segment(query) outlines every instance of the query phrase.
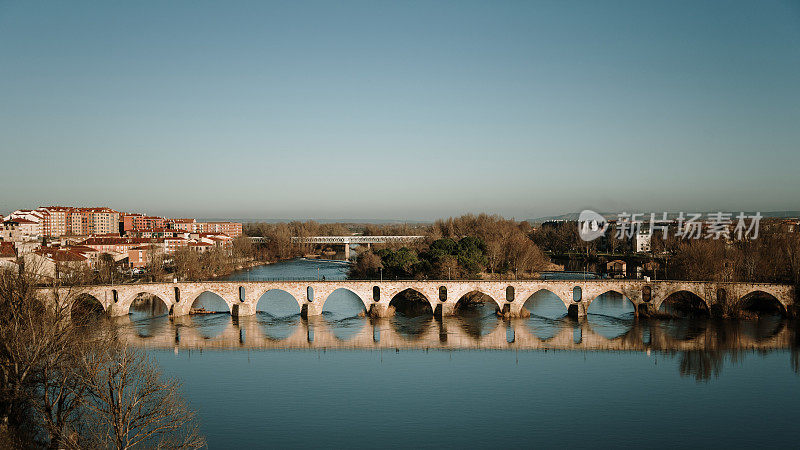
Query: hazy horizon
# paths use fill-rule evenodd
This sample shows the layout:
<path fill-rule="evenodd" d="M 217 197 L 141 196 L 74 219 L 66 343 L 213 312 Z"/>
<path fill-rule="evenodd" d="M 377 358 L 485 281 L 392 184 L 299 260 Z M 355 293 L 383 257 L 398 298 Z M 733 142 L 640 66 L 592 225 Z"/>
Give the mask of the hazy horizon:
<path fill-rule="evenodd" d="M 800 82 L 800 3 L 775 0 L 764 2 L 446 2 L 386 3 L 364 1 L 320 2 L 0 2 L 0 150 L 4 168 L 0 212 L 52 204 L 109 206 L 119 210 L 171 216 L 237 218 L 363 217 L 372 220 L 422 221 L 479 211 L 527 220 L 581 211 L 773 211 L 800 210 Z"/>

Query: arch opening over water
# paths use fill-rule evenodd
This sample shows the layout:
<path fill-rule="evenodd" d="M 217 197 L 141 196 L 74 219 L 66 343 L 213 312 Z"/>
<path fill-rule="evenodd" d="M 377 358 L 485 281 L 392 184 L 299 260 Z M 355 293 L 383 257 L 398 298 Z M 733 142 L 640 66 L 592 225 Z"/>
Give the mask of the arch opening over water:
<path fill-rule="evenodd" d="M 456 314 L 464 314 L 471 315 L 477 313 L 483 313 L 490 309 L 493 312 L 499 311 L 500 308 L 496 300 L 490 296 L 480 291 L 475 290 L 463 295 L 455 304 L 455 310 Z"/>
<path fill-rule="evenodd" d="M 322 315 L 335 338 L 341 341 L 346 341 L 351 339 L 367 326 L 366 313 L 366 309 L 363 301 L 356 293 L 346 288 L 339 288 L 330 293 L 325 300 L 322 310 Z"/>
<path fill-rule="evenodd" d="M 354 292 L 346 288 L 338 288 L 329 294 L 325 300 L 322 309 L 323 316 L 330 320 L 341 320 L 356 317 L 364 317 L 366 313 L 366 308 L 361 298 Z"/>
<path fill-rule="evenodd" d="M 741 311 L 741 315 L 746 318 L 782 317 L 786 316 L 786 310 L 782 303 L 777 298 L 770 294 L 763 291 L 753 291 L 743 296 L 739 301 L 739 307 Z"/>
<path fill-rule="evenodd" d="M 523 308 L 531 314 L 531 317 L 539 317 L 554 320 L 561 319 L 567 315 L 567 308 L 559 296 L 553 292 L 547 289 L 540 289 L 527 298 L 523 300 Z"/>
<path fill-rule="evenodd" d="M 209 291 L 204 291 L 197 296 L 192 303 L 190 310 L 191 322 L 201 336 L 205 339 L 212 339 L 222 334 L 231 324 L 230 309 L 227 303 L 219 294 Z"/>
<path fill-rule="evenodd" d="M 301 309 L 295 297 L 286 291 L 278 289 L 271 289 L 262 294 L 256 304 L 256 312 L 255 316 L 259 329 L 263 336 L 272 341 L 280 341 L 286 339 L 293 334 L 301 320 L 300 315 Z"/>
<path fill-rule="evenodd" d="M 129 307 L 128 313 L 131 320 L 135 321 L 167 316 L 170 312 L 168 303 L 157 295 L 146 292 L 140 292 L 135 295 Z"/>
<path fill-rule="evenodd" d="M 523 300 L 523 308 L 531 315 L 526 321 L 529 328 L 536 337 L 543 341 L 551 340 L 554 337 L 566 327 L 570 326 L 566 319 L 567 315 L 567 308 L 557 294 L 547 289 L 541 289 Z"/>
<path fill-rule="evenodd" d="M 129 307 L 128 316 L 136 334 L 140 337 L 145 338 L 149 338 L 159 335 L 169 328 L 169 308 L 168 303 L 158 296 L 147 292 L 141 292 L 135 295 Z"/>
<path fill-rule="evenodd" d="M 672 293 L 666 297 L 659 307 L 659 313 L 664 314 L 678 318 L 706 318 L 710 316 L 710 311 L 705 301 L 693 292 L 683 290 Z"/>
<path fill-rule="evenodd" d="M 73 323 L 77 325 L 89 325 L 106 316 L 106 314 L 102 304 L 97 298 L 89 294 L 82 293 L 75 298 L 70 309 L 70 317 Z"/>
<path fill-rule="evenodd" d="M 479 338 L 492 332 L 497 326 L 500 320 L 497 314 L 500 310 L 498 303 L 490 296 L 477 290 L 465 294 L 456 302 L 454 312 L 458 319 L 461 326 L 468 335 L 474 338 Z"/>
<path fill-rule="evenodd" d="M 610 290 L 599 295 L 592 300 L 587 311 L 587 321 L 592 330 L 607 339 L 616 339 L 628 333 L 632 328 L 635 317 L 635 304 L 627 297 L 618 291 Z"/>
<path fill-rule="evenodd" d="M 226 313 L 230 314 L 230 309 L 227 303 L 219 294 L 209 291 L 204 291 L 197 296 L 192 303 L 190 310 L 190 314 L 199 314 Z"/>
<path fill-rule="evenodd" d="M 256 304 L 256 313 L 260 316 L 267 316 L 273 318 L 286 318 L 294 316 L 300 316 L 301 308 L 297 300 L 293 295 L 286 291 L 278 289 L 270 289 L 261 295 Z"/>
<path fill-rule="evenodd" d="M 420 292 L 412 288 L 407 288 L 394 296 L 389 302 L 389 306 L 394 309 L 395 313 L 410 317 L 425 316 L 433 316 L 433 310 L 427 297 Z"/>
<path fill-rule="evenodd" d="M 620 292 L 615 290 L 609 290 L 593 298 L 587 310 L 587 314 L 602 315 L 617 318 L 623 318 L 628 319 L 633 318 L 635 311 L 635 305 L 629 298 Z"/>

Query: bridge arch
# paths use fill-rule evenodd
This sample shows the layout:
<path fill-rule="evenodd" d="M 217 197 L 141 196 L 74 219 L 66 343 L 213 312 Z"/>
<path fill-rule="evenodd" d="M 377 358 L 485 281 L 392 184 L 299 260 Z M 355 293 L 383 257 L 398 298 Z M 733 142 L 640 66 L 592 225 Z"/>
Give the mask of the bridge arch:
<path fill-rule="evenodd" d="M 629 296 L 616 289 L 608 289 L 587 301 L 587 316 L 586 320 L 587 332 L 583 339 L 603 339 L 607 341 L 622 340 L 629 340 L 636 337 L 633 331 L 635 327 L 633 319 L 636 314 L 637 305 Z"/>
<path fill-rule="evenodd" d="M 548 288 L 543 287 L 531 292 L 521 295 L 519 304 L 521 309 L 525 309 L 528 313 L 551 319 L 559 318 L 567 314 L 567 310 L 569 303 L 564 300 L 559 294 Z M 536 306 L 545 306 L 541 311 L 535 311 Z"/>
<path fill-rule="evenodd" d="M 738 300 L 736 304 L 737 309 L 741 311 L 749 311 L 759 313 L 777 312 L 781 316 L 787 316 L 787 307 L 773 294 L 760 289 L 754 289 L 741 296 Z"/>
<path fill-rule="evenodd" d="M 189 305 L 190 311 L 200 308 L 210 312 L 228 313 L 230 314 L 236 302 L 225 298 L 225 296 L 213 289 L 207 289 L 194 296 L 194 297 Z"/>
<path fill-rule="evenodd" d="M 655 306 L 656 310 L 663 313 L 667 313 L 676 314 L 682 316 L 709 316 L 712 311 L 706 300 L 700 295 L 692 290 L 684 289 L 676 289 L 663 297 Z"/>
<path fill-rule="evenodd" d="M 117 305 L 120 309 L 123 315 L 130 315 L 136 318 L 151 318 L 166 315 L 172 312 L 173 303 L 166 300 L 164 294 L 150 290 L 142 290 L 129 295 Z"/>
<path fill-rule="evenodd" d="M 347 287 L 339 287 L 331 292 L 320 301 L 321 305 L 320 306 L 323 312 L 328 311 L 326 307 L 330 308 L 331 307 L 339 306 L 345 303 L 348 296 L 352 300 L 357 301 L 360 310 L 366 312 L 370 304 L 368 300 L 363 298 L 359 293 Z M 328 301 L 332 299 L 332 303 Z"/>
<path fill-rule="evenodd" d="M 656 294 L 656 289 L 653 289 L 653 306 L 656 310 L 660 310 L 663 303 L 672 296 L 679 293 L 686 293 L 691 294 L 701 300 L 709 310 L 711 308 L 711 304 L 707 296 L 708 292 L 704 288 L 703 284 L 694 282 L 688 282 L 686 283 L 670 283 Z M 716 287 L 714 290 L 714 295 L 716 295 Z"/>
<path fill-rule="evenodd" d="M 500 321 L 495 314 L 502 309 L 502 305 L 498 300 L 479 289 L 475 289 L 460 295 L 462 296 L 455 301 L 454 310 L 455 319 L 462 329 L 466 336 L 479 342 L 481 338 L 491 333 L 497 329 Z"/>
<path fill-rule="evenodd" d="M 620 308 L 612 308 L 615 309 L 620 309 L 625 311 L 626 313 L 629 308 L 631 312 L 636 312 L 637 305 L 632 299 L 621 290 L 615 289 L 608 289 L 589 299 L 584 300 L 587 306 L 587 312 L 591 312 L 592 309 L 597 310 L 603 307 L 610 306 L 612 307 L 617 306 Z M 599 303 L 618 303 L 614 300 L 621 300 L 621 303 L 616 305 L 608 305 L 604 304 L 602 305 Z M 594 304 L 595 308 L 591 308 Z"/>
<path fill-rule="evenodd" d="M 285 317 L 292 316 L 301 312 L 303 302 L 290 292 L 279 288 L 273 288 L 265 290 L 256 300 L 254 307 L 255 312 L 262 312 L 274 317 Z"/>
<path fill-rule="evenodd" d="M 412 287 L 408 287 L 392 295 L 389 301 L 389 306 L 394 308 L 396 312 L 408 315 L 433 315 L 434 309 L 434 305 L 428 297 L 422 292 L 425 290 Z"/>
<path fill-rule="evenodd" d="M 106 312 L 102 302 L 98 298 L 91 294 L 87 293 L 80 293 L 74 297 L 69 308 L 70 318 L 74 323 L 82 325 L 87 323 L 98 317 L 106 315 Z"/>
<path fill-rule="evenodd" d="M 461 294 L 459 298 L 455 300 L 454 307 L 456 312 L 460 309 L 464 309 L 474 299 L 467 296 L 475 297 L 474 294 L 480 294 L 479 301 L 483 303 L 487 301 L 486 299 L 490 299 L 494 305 L 498 310 L 502 310 L 503 304 L 492 296 L 488 294 L 482 289 L 477 288 L 468 292 Z"/>

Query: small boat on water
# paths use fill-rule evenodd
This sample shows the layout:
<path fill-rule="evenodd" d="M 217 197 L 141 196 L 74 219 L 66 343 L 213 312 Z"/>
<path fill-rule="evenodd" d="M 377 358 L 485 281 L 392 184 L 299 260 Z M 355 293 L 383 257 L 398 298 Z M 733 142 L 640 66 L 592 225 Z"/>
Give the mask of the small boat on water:
<path fill-rule="evenodd" d="M 214 314 L 217 312 L 215 311 L 210 311 L 206 310 L 202 307 L 200 308 L 192 308 L 190 311 L 190 315 L 199 314 Z"/>

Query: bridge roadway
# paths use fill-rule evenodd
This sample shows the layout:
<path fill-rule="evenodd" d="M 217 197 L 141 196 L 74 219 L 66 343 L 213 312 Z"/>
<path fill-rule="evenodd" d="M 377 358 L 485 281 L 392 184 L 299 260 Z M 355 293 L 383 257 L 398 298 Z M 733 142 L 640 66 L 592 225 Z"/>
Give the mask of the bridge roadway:
<path fill-rule="evenodd" d="M 364 319 L 361 327 L 344 335 L 330 326 L 325 317 L 314 316 L 288 324 L 290 331 L 281 336 L 276 336 L 256 317 L 231 318 L 222 328 L 215 325 L 213 335 L 195 320 L 196 315 L 152 322 L 148 326 L 134 325 L 126 318 L 120 318 L 119 337 L 132 345 L 147 348 L 168 348 L 194 350 L 213 349 L 428 349 L 455 350 L 462 349 L 515 350 L 683 351 L 761 350 L 795 348 L 795 332 L 783 322 L 777 322 L 764 329 L 757 321 L 742 321 L 736 324 L 736 330 L 711 326 L 701 327 L 685 335 L 658 321 L 633 321 L 627 330 L 618 336 L 606 337 L 592 327 L 592 320 L 568 320 L 554 321 L 554 334 L 550 337 L 538 337 L 524 319 L 499 320 L 481 331 L 460 317 L 444 317 L 440 320 L 432 318 L 421 324 L 417 333 L 410 333 L 394 325 L 390 319 Z"/>
<path fill-rule="evenodd" d="M 225 301 L 232 315 L 246 316 L 255 314 L 259 299 L 268 291 L 281 290 L 292 294 L 304 316 L 320 315 L 329 294 L 340 289 L 350 290 L 363 302 L 364 308 L 374 316 L 386 316 L 392 299 L 401 292 L 410 289 L 422 294 L 438 317 L 452 315 L 459 300 L 468 293 L 479 292 L 491 298 L 503 312 L 508 312 L 512 317 L 519 315 L 526 300 L 541 290 L 553 292 L 563 303 L 572 316 L 585 317 L 593 300 L 606 292 L 616 292 L 627 298 L 634 306 L 637 313 L 643 308 L 658 310 L 663 302 L 671 295 L 681 292 L 693 293 L 709 308 L 718 303 L 724 303 L 737 308 L 742 308 L 754 293 L 761 293 L 774 298 L 785 312 L 794 300 L 793 286 L 779 284 L 625 280 L 516 280 L 500 281 L 466 280 L 429 281 L 409 280 L 384 281 L 368 280 L 326 281 L 222 281 L 159 283 L 124 285 L 95 285 L 65 288 L 40 288 L 42 293 L 61 303 L 71 303 L 82 294 L 96 299 L 111 316 L 128 315 L 131 304 L 139 294 L 149 294 L 160 298 L 173 316 L 188 315 L 195 300 L 204 292 L 215 293 Z"/>

